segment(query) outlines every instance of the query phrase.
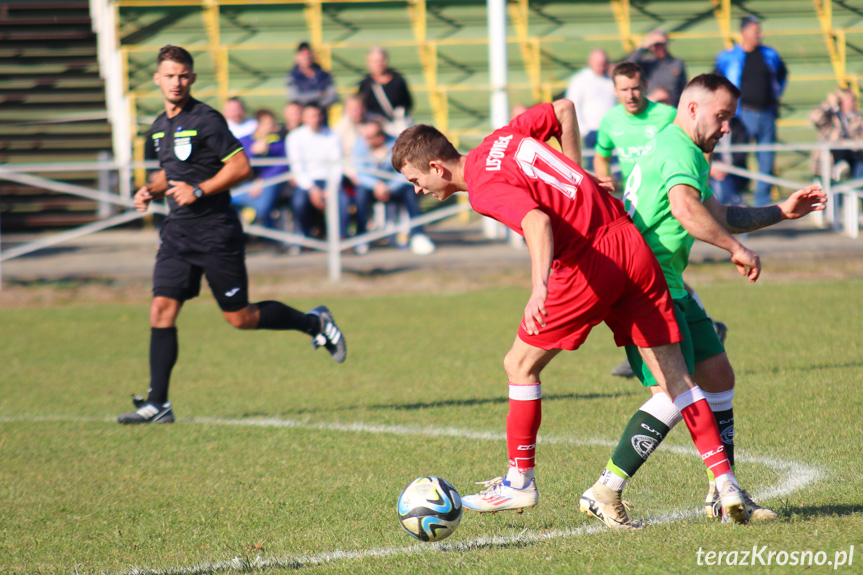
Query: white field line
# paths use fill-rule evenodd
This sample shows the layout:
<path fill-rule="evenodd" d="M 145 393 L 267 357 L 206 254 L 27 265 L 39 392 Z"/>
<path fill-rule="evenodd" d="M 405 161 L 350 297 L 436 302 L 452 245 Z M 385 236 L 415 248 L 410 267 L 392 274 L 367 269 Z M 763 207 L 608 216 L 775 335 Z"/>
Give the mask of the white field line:
<path fill-rule="evenodd" d="M 604 526 L 594 524 L 575 529 L 545 531 L 538 533 L 522 532 L 517 535 L 484 537 L 462 542 L 419 544 L 352 551 L 338 550 L 316 554 L 277 558 L 264 558 L 260 556 L 251 561 L 239 558 L 195 565 L 189 567 L 144 568 L 136 567 L 124 572 L 120 575 L 201 575 L 230 572 L 246 572 L 277 568 L 296 569 L 340 561 L 446 551 L 464 552 L 485 548 L 502 548 L 529 544 L 554 539 L 591 535 L 606 530 Z M 430 437 L 449 437 L 490 441 L 505 441 L 505 434 L 497 432 L 482 432 L 450 427 L 445 428 L 361 423 L 317 422 L 275 418 L 257 419 L 192 418 L 177 420 L 181 424 L 199 424 L 210 425 L 305 429 L 359 433 L 406 435 Z M 753 492 L 753 497 L 760 499 L 784 496 L 815 483 L 825 475 L 825 470 L 794 461 L 768 457 L 738 454 L 735 460 L 767 466 L 781 476 L 776 486 Z M 586 446 L 615 447 L 618 441 L 598 438 L 578 438 L 562 436 L 540 436 L 538 443 Z M 0 417 L 0 423 L 29 422 L 115 422 L 111 419 L 64 417 Z M 700 515 L 703 511 L 700 507 L 696 509 L 670 511 L 657 516 L 649 517 L 649 524 L 659 524 L 682 520 Z M 660 448 L 683 456 L 698 456 L 694 448 L 662 444 Z"/>

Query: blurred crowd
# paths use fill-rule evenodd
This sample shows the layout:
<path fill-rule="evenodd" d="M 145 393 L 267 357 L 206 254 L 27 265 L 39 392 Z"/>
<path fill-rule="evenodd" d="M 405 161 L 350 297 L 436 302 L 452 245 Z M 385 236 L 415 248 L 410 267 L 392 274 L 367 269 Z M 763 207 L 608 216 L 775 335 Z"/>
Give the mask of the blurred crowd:
<path fill-rule="evenodd" d="M 564 95 L 575 104 L 585 149 L 596 151 L 596 156 L 585 160 L 586 166 L 601 175 L 607 173 L 611 165 L 620 166 L 626 175 L 625 163 L 633 152 L 612 144 L 613 134 L 606 133 L 604 144 L 602 125 L 624 125 L 633 130 L 638 130 L 639 121 L 648 126 L 647 116 L 664 113 L 653 104 L 676 107 L 688 79 L 685 62 L 672 54 L 668 33 L 655 29 L 646 35 L 638 48 L 615 64 L 604 50 L 595 49 L 588 56 L 586 66 L 571 77 Z M 769 145 L 777 143 L 776 123 L 780 113 L 780 104 L 787 83 L 788 71 L 778 51 L 763 43 L 762 24 L 755 16 L 746 16 L 739 21 L 741 42 L 717 54 L 713 71 L 728 78 L 742 93 L 736 117 L 732 120 L 731 133 L 726 136 L 714 152 L 715 158 L 743 171 L 748 168 L 748 153 L 731 151 L 730 145 L 751 143 Z M 845 142 L 863 143 L 863 120 L 855 93 L 848 87 L 840 87 L 810 114 L 810 121 L 817 131 L 819 140 L 836 145 Z M 711 186 L 722 204 L 743 204 L 748 193 L 753 193 L 749 203 L 759 206 L 771 204 L 771 184 L 714 168 L 711 172 Z M 863 150 L 836 148 L 831 153 L 829 172 L 832 179 L 863 178 Z M 755 153 L 758 174 L 774 175 L 775 151 L 760 150 Z M 822 154 L 816 150 L 812 158 L 812 173 L 821 177 L 824 173 Z M 610 122 L 611 115 L 623 118 Z M 637 64 L 635 70 L 624 63 Z"/>
<path fill-rule="evenodd" d="M 252 185 L 232 199 L 247 221 L 287 229 L 311 237 L 322 237 L 328 190 L 338 193 L 341 238 L 394 224 L 400 217 L 414 219 L 420 214 L 419 197 L 390 165 L 391 149 L 399 133 L 412 124 L 413 99 L 406 79 L 389 65 L 387 53 L 381 46 L 370 49 L 366 58 L 367 72 L 352 94 L 341 102 L 332 76 L 316 62 L 311 46 L 304 41 L 296 49 L 294 66 L 286 75 L 287 101 L 280 120 L 273 111 L 262 109 L 249 114 L 238 97 L 227 101 L 224 112 L 230 128 L 252 158 L 289 158 L 291 172 L 283 165 L 257 167 Z M 632 152 L 623 148 L 602 127 L 612 115 L 619 117 L 615 122 L 636 127 L 649 116 L 673 114 L 688 78 L 684 60 L 672 54 L 668 33 L 656 29 L 646 35 L 640 47 L 615 64 L 604 50 L 596 49 L 589 53 L 585 67 L 573 75 L 563 96 L 574 102 L 585 149 L 597 152 L 585 160 L 587 168 L 601 174 L 612 173 L 625 163 Z M 714 152 L 715 158 L 739 169 L 748 169 L 748 152 L 731 152 L 731 144 L 755 143 L 769 145 L 777 142 L 776 123 L 789 72 L 777 50 L 763 43 L 762 23 L 751 15 L 739 20 L 741 42 L 716 55 L 714 71 L 728 78 L 743 93 L 731 130 Z M 838 88 L 809 116 L 821 142 L 863 142 L 863 120 L 855 93 L 848 88 Z M 722 203 L 764 205 L 772 203 L 770 183 L 714 168 L 711 172 L 711 186 Z M 833 149 L 828 170 L 833 179 L 863 178 L 863 151 L 852 147 Z M 405 233 L 383 239 L 420 254 L 429 254 L 436 248 L 419 225 Z M 775 151 L 761 150 L 754 153 L 759 174 L 773 175 Z M 823 155 L 815 152 L 812 161 L 813 174 L 824 174 Z M 342 115 L 330 126 L 330 107 L 341 103 Z M 356 254 L 366 254 L 371 246 L 364 242 L 355 247 Z M 519 105 L 513 108 L 513 116 L 525 108 Z"/>
<path fill-rule="evenodd" d="M 354 92 L 343 103 L 341 116 L 331 127 L 329 109 L 340 100 L 333 77 L 316 62 L 310 45 L 304 41 L 296 49 L 294 67 L 286 74 L 287 102 L 282 112 L 281 125 L 274 111 L 262 109 L 250 114 L 238 96 L 228 100 L 223 111 L 231 131 L 241 141 L 250 159 L 287 158 L 290 164 L 257 166 L 252 183 L 233 195 L 232 202 L 247 222 L 274 228 L 288 229 L 308 237 L 323 237 L 325 233 L 325 214 L 329 192 L 337 194 L 340 236 L 361 235 L 371 228 L 387 227 L 400 230 L 406 227 L 394 223 L 401 218 L 412 220 L 420 216 L 419 200 L 412 186 L 392 168 L 390 160 L 392 147 L 398 134 L 412 123 L 413 100 L 406 79 L 389 65 L 386 50 L 377 46 L 367 53 L 367 73 Z M 421 255 L 431 254 L 436 248 L 420 225 L 412 224 L 407 233 L 394 233 L 382 240 Z M 356 245 L 355 252 L 361 256 L 370 250 L 369 242 Z M 302 248 L 293 244 L 286 248 L 291 254 L 298 254 Z"/>

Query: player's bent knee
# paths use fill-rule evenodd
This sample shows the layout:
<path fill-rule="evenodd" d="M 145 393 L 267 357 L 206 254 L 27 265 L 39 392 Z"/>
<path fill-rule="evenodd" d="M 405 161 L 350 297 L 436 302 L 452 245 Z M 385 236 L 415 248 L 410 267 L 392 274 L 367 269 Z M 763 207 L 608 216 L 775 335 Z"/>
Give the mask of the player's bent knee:
<path fill-rule="evenodd" d="M 248 307 L 235 312 L 223 312 L 223 315 L 226 321 L 234 328 L 244 330 L 257 328 L 258 318 L 250 312 Z"/>
<path fill-rule="evenodd" d="M 151 303 L 150 314 L 150 319 L 151 327 L 161 328 L 174 327 L 175 322 L 181 306 L 181 302 L 170 298 L 162 297 L 155 297 Z"/>

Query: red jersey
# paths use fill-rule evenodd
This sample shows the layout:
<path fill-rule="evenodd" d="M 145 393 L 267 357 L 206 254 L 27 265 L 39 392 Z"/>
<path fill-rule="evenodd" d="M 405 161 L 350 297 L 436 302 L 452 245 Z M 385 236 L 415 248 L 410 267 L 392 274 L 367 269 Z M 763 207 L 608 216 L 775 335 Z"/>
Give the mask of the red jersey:
<path fill-rule="evenodd" d="M 524 237 L 521 224 L 526 214 L 534 209 L 540 209 L 550 217 L 554 241 L 554 258 L 569 260 L 591 244 L 595 234 L 616 220 L 626 216 L 622 203 L 600 188 L 594 179 L 579 166 L 558 151 L 545 144 L 548 139 L 561 136 L 561 128 L 552 104 L 541 104 L 516 117 L 510 124 L 497 130 L 484 139 L 482 143 L 468 154 L 464 175 L 472 208 L 479 213 L 497 220 Z"/>

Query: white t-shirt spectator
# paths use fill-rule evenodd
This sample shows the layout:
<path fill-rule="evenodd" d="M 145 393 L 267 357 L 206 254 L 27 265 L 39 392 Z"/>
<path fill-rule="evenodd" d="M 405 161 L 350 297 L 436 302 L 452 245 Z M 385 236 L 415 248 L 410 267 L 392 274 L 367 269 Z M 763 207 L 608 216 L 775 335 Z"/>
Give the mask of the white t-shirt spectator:
<path fill-rule="evenodd" d="M 287 155 L 291 162 L 290 167 L 297 186 L 307 190 L 313 186 L 315 180 L 327 180 L 332 169 L 336 170 L 335 176 L 340 180 L 342 176 L 342 146 L 340 138 L 330 127 L 322 126 L 317 132 L 313 132 L 308 126 L 304 125 L 289 133 L 287 137 Z"/>
<path fill-rule="evenodd" d="M 588 132 L 598 130 L 602 119 L 606 112 L 617 104 L 613 83 L 610 78 L 598 75 L 589 68 L 585 67 L 573 76 L 565 93 L 565 97 L 574 103 L 576 110 L 580 132 L 583 138 Z"/>

